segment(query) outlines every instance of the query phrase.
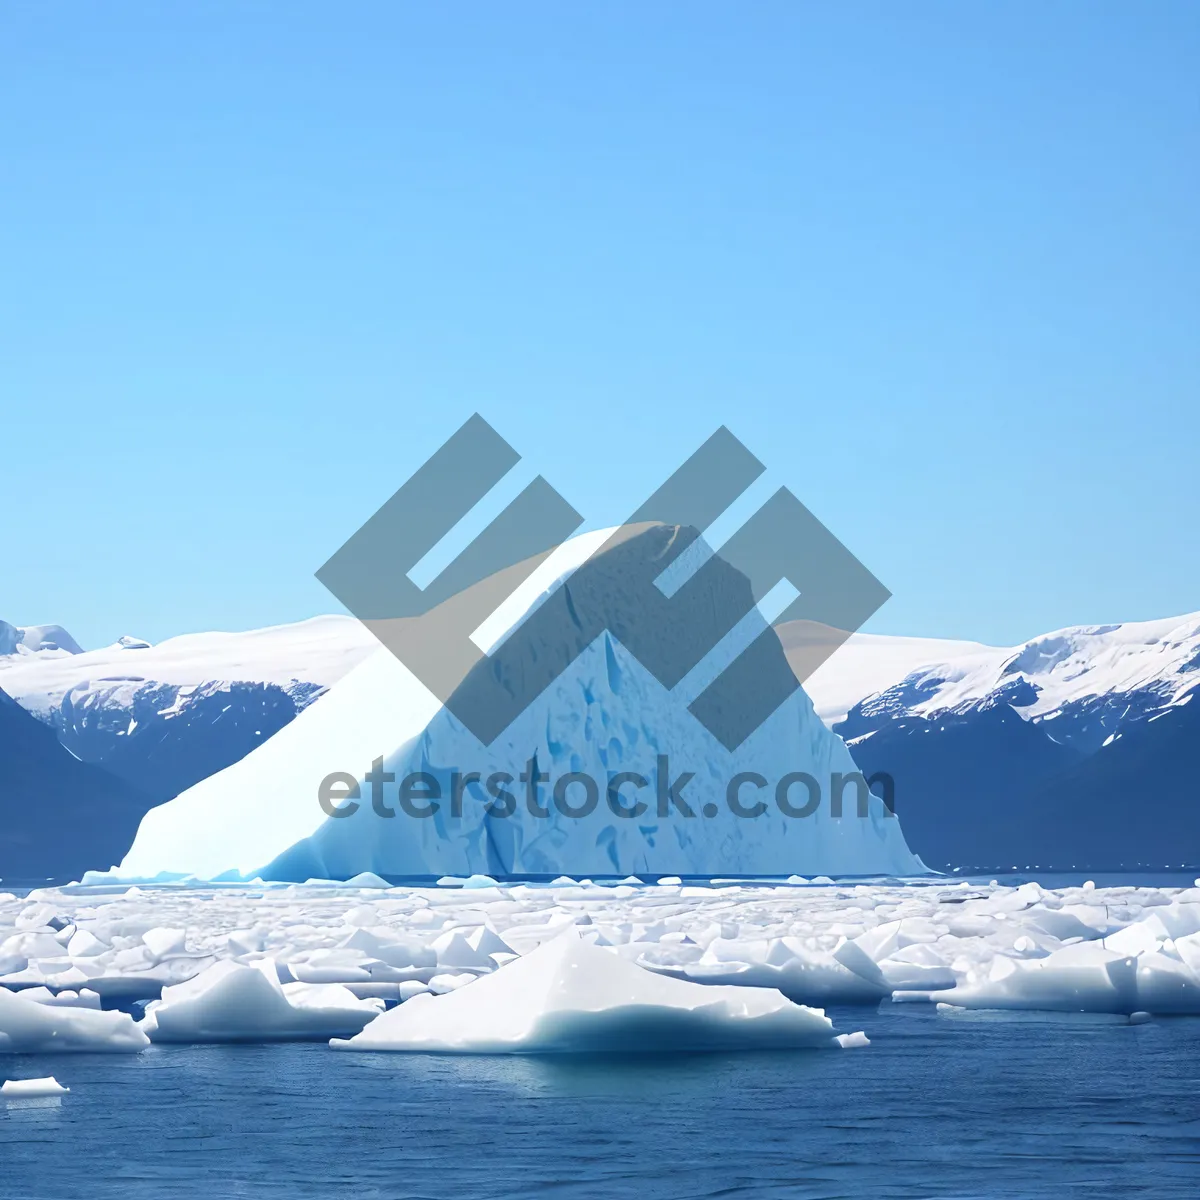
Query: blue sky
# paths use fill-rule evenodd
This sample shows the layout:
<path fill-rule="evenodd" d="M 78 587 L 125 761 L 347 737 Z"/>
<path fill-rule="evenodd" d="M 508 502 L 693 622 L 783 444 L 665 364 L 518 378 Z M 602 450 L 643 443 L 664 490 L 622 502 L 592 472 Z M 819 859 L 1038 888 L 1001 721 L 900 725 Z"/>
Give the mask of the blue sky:
<path fill-rule="evenodd" d="M 0 567 L 0 616 L 16 624 L 63 622 L 84 645 L 212 628 L 248 628 L 337 609 L 311 573 L 464 418 L 477 409 L 595 525 L 616 522 L 720 423 L 728 424 L 895 593 L 869 629 L 1010 643 L 1063 624 L 1149 618 L 1200 609 L 1200 564 L 1195 553 L 1200 415 L 1200 10 L 1192 3 L 513 4 L 5 4 L 0 12 L 0 507 L 9 534 Z"/>

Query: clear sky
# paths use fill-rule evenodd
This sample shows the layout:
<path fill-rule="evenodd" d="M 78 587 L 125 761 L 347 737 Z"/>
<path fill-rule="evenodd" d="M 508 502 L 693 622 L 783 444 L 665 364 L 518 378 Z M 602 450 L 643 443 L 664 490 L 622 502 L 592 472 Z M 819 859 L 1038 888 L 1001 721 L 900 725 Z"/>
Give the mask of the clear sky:
<path fill-rule="evenodd" d="M 1200 7 L 1193 2 L 828 3 L 114 3 L 68 5 L 0 2 L 0 507 L 7 535 L 0 562 L 0 616 L 16 624 L 62 622 L 88 647 L 117 638 L 278 623 L 338 608 L 311 573 L 469 413 L 478 410 L 595 525 L 617 522 L 718 425 L 725 422 L 895 593 L 869 629 L 1010 643 L 1065 624 L 1149 618 L 1200 609 L 1200 470 Z"/>

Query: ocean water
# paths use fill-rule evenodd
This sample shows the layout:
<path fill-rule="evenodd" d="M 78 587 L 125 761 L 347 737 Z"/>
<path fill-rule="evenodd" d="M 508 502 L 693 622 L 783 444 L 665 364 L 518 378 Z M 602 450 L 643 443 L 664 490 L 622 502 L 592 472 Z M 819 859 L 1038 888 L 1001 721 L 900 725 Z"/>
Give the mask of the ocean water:
<path fill-rule="evenodd" d="M 0 1074 L 10 1077 L 54 1074 L 73 1091 L 60 1099 L 0 1103 L 0 1194 L 7 1198 L 315 1197 L 471 1199 L 620 1198 L 995 1197 L 1200 1197 L 1200 1018 L 1174 1018 L 1131 1027 L 1121 1019 L 1031 1014 L 943 1016 L 928 1005 L 883 1003 L 879 1008 L 829 1008 L 840 1030 L 866 1029 L 873 1045 L 857 1050 L 645 1058 L 452 1057 L 337 1053 L 322 1045 L 157 1047 L 139 1055 L 0 1055 Z"/>

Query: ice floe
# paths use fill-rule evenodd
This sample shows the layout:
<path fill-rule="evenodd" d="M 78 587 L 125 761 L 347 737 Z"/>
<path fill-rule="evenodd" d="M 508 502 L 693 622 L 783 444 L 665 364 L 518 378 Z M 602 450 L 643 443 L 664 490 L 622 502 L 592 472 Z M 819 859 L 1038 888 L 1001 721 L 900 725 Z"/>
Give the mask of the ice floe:
<path fill-rule="evenodd" d="M 0 1087 L 0 1094 L 10 1099 L 23 1099 L 59 1096 L 70 1092 L 70 1088 L 61 1085 L 53 1076 L 5 1081 Z"/>
<path fill-rule="evenodd" d="M 9 1080 L 0 1085 L 0 1094 L 11 1099 L 59 1096 L 70 1092 L 70 1088 L 63 1086 L 52 1076 L 50 1077 Z"/>
<path fill-rule="evenodd" d="M 486 977 L 441 996 L 419 995 L 385 1014 L 352 1039 L 331 1042 L 341 1049 L 491 1054 L 520 1053 L 697 1051 L 837 1045 L 832 1024 L 822 1011 L 797 1005 L 772 989 L 729 986 L 704 986 L 654 974 L 568 931 Z"/>
<path fill-rule="evenodd" d="M 273 963 L 267 960 L 247 966 L 227 959 L 212 966 L 192 980 L 164 989 L 161 999 L 149 1005 L 140 1029 L 154 1042 L 251 1042 L 319 1040 L 356 1033 L 383 1010 L 383 1002 L 376 999 L 360 999 L 339 983 L 310 984 L 296 981 L 281 986 Z"/>
<path fill-rule="evenodd" d="M 97 1051 L 108 1052 L 137 1052 L 149 1044 L 146 1036 L 128 1014 L 118 1011 L 99 1011 L 87 1008 L 48 1005 L 24 998 L 0 987 L 0 1053 Z"/>
<path fill-rule="evenodd" d="M 940 1003 L 946 1016 L 989 1009 L 1130 1014 L 1200 1013 L 1200 887 L 1061 887 L 949 881 L 747 882 L 600 882 L 562 878 L 546 883 L 479 882 L 479 887 L 388 886 L 380 879 L 300 885 L 264 884 L 77 885 L 0 898 L 0 1028 L 5 1049 L 56 1047 L 138 1049 L 146 1040 L 253 1040 L 351 1038 L 390 1005 L 408 1011 L 462 1004 L 531 961 L 540 948 L 570 931 L 609 973 L 633 968 L 665 983 L 705 987 L 711 999 L 722 986 L 777 991 L 794 1004 Z M 121 1013 L 98 1009 L 149 1007 L 142 1030 Z M 488 1029 L 459 1031 L 468 1041 Z"/>

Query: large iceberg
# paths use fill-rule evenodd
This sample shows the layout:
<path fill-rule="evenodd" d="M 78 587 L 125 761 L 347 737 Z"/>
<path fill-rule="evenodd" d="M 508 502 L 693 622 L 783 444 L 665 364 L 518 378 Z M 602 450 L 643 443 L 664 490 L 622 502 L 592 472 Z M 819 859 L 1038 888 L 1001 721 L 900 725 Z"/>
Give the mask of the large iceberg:
<path fill-rule="evenodd" d="M 826 1046 L 839 1045 L 831 1022 L 822 1011 L 793 1004 L 777 991 L 765 988 L 701 985 L 654 974 L 568 931 L 490 974 L 442 996 L 419 994 L 378 1018 L 354 1038 L 330 1043 L 338 1049 L 480 1054 L 699 1051 Z"/>
<path fill-rule="evenodd" d="M 797 688 L 734 750 L 729 750 L 687 708 L 707 681 L 689 675 L 670 691 L 606 630 L 486 748 L 394 655 L 383 649 L 360 665 L 278 734 L 239 762 L 147 814 L 117 875 L 152 879 L 168 872 L 202 878 L 343 879 L 368 870 L 384 876 L 623 874 L 754 875 L 908 875 L 924 871 L 905 843 L 899 823 L 866 788 L 844 743 L 822 724 L 804 692 Z M 494 645 L 552 594 L 563 577 L 566 603 L 571 604 L 572 571 L 610 535 L 604 531 L 574 539 L 549 556 L 476 633 L 477 641 Z M 697 619 L 733 626 L 728 614 L 747 610 L 750 583 L 730 567 L 696 603 Z M 749 614 L 700 666 L 712 677 L 766 627 L 751 602 Z M 650 525 L 607 554 L 666 556 L 676 529 Z M 774 695 L 784 674 L 795 685 L 781 647 L 774 642 L 760 655 L 760 686 Z"/>

